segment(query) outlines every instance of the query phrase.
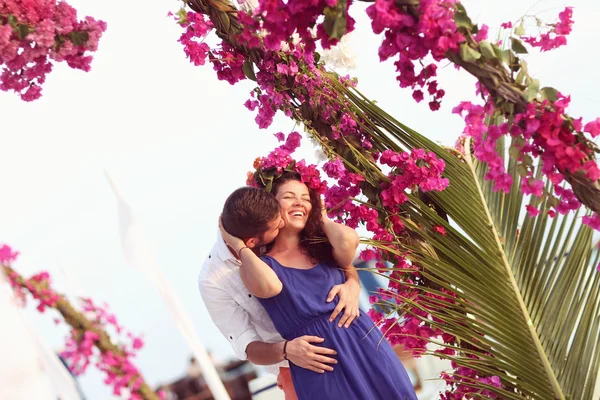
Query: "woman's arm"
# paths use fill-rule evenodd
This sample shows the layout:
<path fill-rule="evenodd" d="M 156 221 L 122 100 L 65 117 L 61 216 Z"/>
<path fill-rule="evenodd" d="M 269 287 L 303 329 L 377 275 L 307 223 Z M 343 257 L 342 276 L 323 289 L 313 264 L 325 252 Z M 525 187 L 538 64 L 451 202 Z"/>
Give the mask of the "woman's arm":
<path fill-rule="evenodd" d="M 255 254 L 251 248 L 247 247 L 244 241 L 227 233 L 220 222 L 219 226 L 222 236 L 226 244 L 234 250 L 242 264 L 240 268 L 240 275 L 243 282 L 250 293 L 259 298 L 270 298 L 279 294 L 283 287 L 282 283 L 274 271 L 263 261 Z"/>
<path fill-rule="evenodd" d="M 272 268 L 258 257 L 251 249 L 247 247 L 238 253 L 242 262 L 240 273 L 242 280 L 248 289 L 250 293 L 259 298 L 270 298 L 276 296 L 281 292 L 283 287 L 282 283 Z"/>
<path fill-rule="evenodd" d="M 327 302 L 331 302 L 338 295 L 338 304 L 329 318 L 332 323 L 344 310 L 344 313 L 337 323 L 339 327 L 345 326 L 346 328 L 360 315 L 359 304 L 359 298 L 361 291 L 360 279 L 356 270 L 352 264 L 354 259 L 359 242 L 359 237 L 355 230 L 347 226 L 332 221 L 327 217 L 325 207 L 323 203 L 322 210 L 323 229 L 329 241 L 333 248 L 333 256 L 338 265 L 343 266 L 346 282 L 343 284 L 334 286 L 328 295 Z"/>
<path fill-rule="evenodd" d="M 322 216 L 324 232 L 333 248 L 333 256 L 337 264 L 341 266 L 351 266 L 353 262 L 359 242 L 359 236 L 355 230 L 345 225 L 337 223 L 329 219 L 326 215 L 326 211 L 323 205 L 323 212 Z M 348 279 L 350 276 L 346 275 Z"/>

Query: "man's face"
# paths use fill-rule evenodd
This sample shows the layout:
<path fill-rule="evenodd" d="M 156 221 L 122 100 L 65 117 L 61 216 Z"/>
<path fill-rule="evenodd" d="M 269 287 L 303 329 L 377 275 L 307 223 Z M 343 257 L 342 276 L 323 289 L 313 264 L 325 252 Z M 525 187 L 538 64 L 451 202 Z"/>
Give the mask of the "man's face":
<path fill-rule="evenodd" d="M 279 212 L 276 217 L 267 224 L 267 229 L 260 238 L 259 246 L 263 246 L 269 244 L 274 241 L 278 234 L 280 229 L 284 227 L 284 222 Z"/>

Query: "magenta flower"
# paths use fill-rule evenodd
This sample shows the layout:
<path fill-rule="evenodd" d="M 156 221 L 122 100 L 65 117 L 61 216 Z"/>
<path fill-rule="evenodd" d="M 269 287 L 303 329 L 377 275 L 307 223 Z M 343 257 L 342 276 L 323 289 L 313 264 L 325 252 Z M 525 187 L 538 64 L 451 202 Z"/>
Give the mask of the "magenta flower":
<path fill-rule="evenodd" d="M 9 264 L 15 261 L 19 253 L 15 251 L 13 251 L 11 247 L 7 245 L 4 245 L 0 246 L 0 264 Z"/>
<path fill-rule="evenodd" d="M 600 135 L 600 118 L 596 118 L 596 120 L 587 123 L 584 127 L 584 131 L 588 133 L 594 138 Z"/>
<path fill-rule="evenodd" d="M 530 217 L 534 217 L 540 214 L 540 210 L 537 208 L 531 205 L 526 205 L 526 209 Z"/>
<path fill-rule="evenodd" d="M 106 23 L 90 17 L 78 21 L 76 10 L 63 1 L 59 2 L 39 0 L 3 2 L 0 6 L 0 89 L 4 91 L 14 91 L 25 101 L 32 101 L 41 97 L 42 87 L 47 75 L 52 69 L 53 61 L 65 61 L 71 68 L 89 71 L 92 58 L 91 53 L 97 50 L 99 40 L 106 29 Z"/>

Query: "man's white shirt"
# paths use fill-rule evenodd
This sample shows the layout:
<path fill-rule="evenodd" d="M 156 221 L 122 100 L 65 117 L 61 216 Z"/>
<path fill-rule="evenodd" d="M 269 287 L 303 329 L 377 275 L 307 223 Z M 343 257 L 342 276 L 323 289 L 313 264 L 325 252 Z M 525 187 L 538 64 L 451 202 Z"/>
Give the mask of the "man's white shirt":
<path fill-rule="evenodd" d="M 219 231 L 216 242 L 205 261 L 202 267 L 199 277 L 199 288 L 204 302 L 214 323 L 230 343 L 237 357 L 243 360 L 247 359 L 246 348 L 253 341 L 275 343 L 283 341 L 263 307 L 255 297 L 249 293 L 242 280 L 239 273 L 240 263 L 227 247 Z M 268 371 L 277 374 L 279 367 L 288 367 L 288 362 L 284 362 L 270 366 Z"/>

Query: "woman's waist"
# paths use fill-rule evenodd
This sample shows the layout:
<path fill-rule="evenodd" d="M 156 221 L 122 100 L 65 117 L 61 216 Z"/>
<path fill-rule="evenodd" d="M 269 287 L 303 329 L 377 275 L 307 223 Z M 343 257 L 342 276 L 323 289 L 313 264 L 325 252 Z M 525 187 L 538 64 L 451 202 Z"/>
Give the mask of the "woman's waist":
<path fill-rule="evenodd" d="M 318 324 L 329 323 L 330 316 L 333 310 L 328 312 L 305 318 L 300 321 L 298 321 L 297 325 L 292 328 L 287 329 L 285 332 L 281 332 L 282 337 L 287 340 L 291 340 L 297 337 L 307 334 L 305 329 L 313 327 Z"/>
<path fill-rule="evenodd" d="M 319 334 L 323 334 L 323 329 L 345 329 L 337 327 L 341 318 L 343 318 L 344 312 L 343 310 L 334 320 L 330 321 L 333 310 L 332 310 L 325 313 L 304 319 L 305 320 L 299 322 L 295 327 L 285 330 L 285 332 L 280 332 L 282 337 L 287 340 L 291 340 L 304 335 L 310 335 L 319 336 Z M 364 313 L 360 311 L 360 317 L 354 320 L 350 326 L 351 327 L 355 327 L 356 325 L 367 326 L 370 328 L 374 326 L 369 317 Z M 365 320 L 358 324 L 356 323 L 360 320 L 358 319 Z M 322 329 L 318 329 L 317 325 L 321 325 Z"/>

